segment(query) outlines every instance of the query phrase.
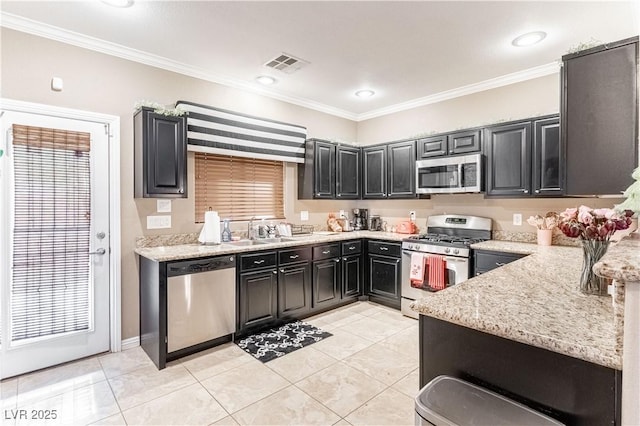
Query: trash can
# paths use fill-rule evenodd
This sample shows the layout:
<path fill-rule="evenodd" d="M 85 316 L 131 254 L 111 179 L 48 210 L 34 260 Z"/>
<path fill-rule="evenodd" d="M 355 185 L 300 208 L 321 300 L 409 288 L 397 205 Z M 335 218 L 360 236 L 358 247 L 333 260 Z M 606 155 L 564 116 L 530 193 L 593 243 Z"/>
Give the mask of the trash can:
<path fill-rule="evenodd" d="M 449 376 L 438 376 L 421 389 L 415 399 L 415 425 L 455 426 L 476 425 L 480 426 L 517 425 L 562 425 L 564 424 L 501 395 L 465 381 Z"/>

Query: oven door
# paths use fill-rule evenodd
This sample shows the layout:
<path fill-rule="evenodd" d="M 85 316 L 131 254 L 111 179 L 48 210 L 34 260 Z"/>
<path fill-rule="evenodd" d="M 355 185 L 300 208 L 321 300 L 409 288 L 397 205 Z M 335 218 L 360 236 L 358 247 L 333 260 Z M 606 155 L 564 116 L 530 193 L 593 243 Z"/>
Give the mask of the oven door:
<path fill-rule="evenodd" d="M 427 297 L 434 292 L 426 289 L 416 288 L 411 286 L 410 274 L 411 256 L 415 251 L 403 250 L 401 264 L 401 293 L 402 297 L 401 306 L 401 310 L 403 314 L 414 318 L 418 318 L 418 314 L 409 308 L 409 304 L 414 300 L 424 297 Z M 445 256 L 447 273 L 447 286 L 458 284 L 469 279 L 469 259 L 465 258 L 450 256 Z M 424 284 L 428 288 L 427 279 Z"/>

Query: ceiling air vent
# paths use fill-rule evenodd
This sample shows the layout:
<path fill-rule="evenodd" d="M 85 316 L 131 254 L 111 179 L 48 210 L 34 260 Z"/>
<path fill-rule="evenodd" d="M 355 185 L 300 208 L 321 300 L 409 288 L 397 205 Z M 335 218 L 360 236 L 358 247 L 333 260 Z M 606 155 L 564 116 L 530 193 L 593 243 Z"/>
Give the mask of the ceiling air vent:
<path fill-rule="evenodd" d="M 309 64 L 309 62 L 304 60 L 285 53 L 283 53 L 278 56 L 272 59 L 263 65 L 267 67 L 278 70 L 285 73 L 291 74 L 299 70 L 305 66 Z"/>

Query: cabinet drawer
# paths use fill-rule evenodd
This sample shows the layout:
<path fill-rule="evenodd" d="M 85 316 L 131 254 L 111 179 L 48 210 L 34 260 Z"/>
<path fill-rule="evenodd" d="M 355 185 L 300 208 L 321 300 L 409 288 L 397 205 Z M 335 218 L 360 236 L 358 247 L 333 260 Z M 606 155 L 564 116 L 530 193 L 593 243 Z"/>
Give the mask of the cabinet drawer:
<path fill-rule="evenodd" d="M 357 240 L 353 241 L 345 242 L 341 244 L 342 249 L 342 254 L 343 256 L 356 254 L 360 254 L 362 251 L 362 246 L 361 248 L 362 243 L 360 240 Z"/>
<path fill-rule="evenodd" d="M 311 247 L 302 247 L 293 249 L 279 251 L 278 256 L 280 265 L 284 265 L 294 263 L 302 262 L 311 260 Z"/>
<path fill-rule="evenodd" d="M 317 246 L 313 247 L 313 260 L 319 260 L 332 258 L 340 256 L 340 244 L 332 244 L 330 245 Z"/>
<path fill-rule="evenodd" d="M 383 241 L 368 241 L 368 254 L 378 254 L 386 256 L 397 257 L 401 257 L 401 245 L 396 243 L 392 243 Z"/>
<path fill-rule="evenodd" d="M 521 254 L 499 252 L 479 251 L 475 251 L 474 258 L 475 256 L 475 268 L 476 274 L 487 272 L 526 256 Z"/>
<path fill-rule="evenodd" d="M 242 255 L 240 258 L 240 267 L 241 271 L 263 268 L 275 267 L 277 263 L 277 259 L 276 252 L 264 252 L 262 253 L 250 254 Z"/>

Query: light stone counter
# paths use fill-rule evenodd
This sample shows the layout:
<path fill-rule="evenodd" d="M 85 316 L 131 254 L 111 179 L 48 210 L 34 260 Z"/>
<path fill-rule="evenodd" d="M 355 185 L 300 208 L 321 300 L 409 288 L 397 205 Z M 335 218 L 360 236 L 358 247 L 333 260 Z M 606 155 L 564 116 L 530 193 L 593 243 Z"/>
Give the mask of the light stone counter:
<path fill-rule="evenodd" d="M 194 239 L 191 234 L 184 234 L 177 236 L 163 236 L 162 240 L 168 245 L 137 247 L 134 253 L 152 260 L 161 262 L 213 256 L 263 250 L 276 249 L 313 244 L 318 244 L 364 238 L 392 241 L 399 241 L 410 236 L 406 234 L 370 231 L 357 231 L 355 232 L 344 232 L 332 234 L 320 233 L 315 233 L 309 236 L 299 237 L 294 241 L 289 241 L 276 243 L 260 244 L 249 246 L 236 246 L 224 244 L 216 245 L 202 245 L 198 243 L 184 243 L 190 240 L 197 239 L 197 234 Z M 152 242 L 160 239 L 152 237 L 145 241 L 152 241 L 151 245 L 156 245 Z M 144 239 L 139 244 L 145 245 Z"/>
<path fill-rule="evenodd" d="M 611 297 L 584 295 L 579 292 L 578 286 L 582 263 L 581 248 L 561 246 L 547 247 L 524 243 L 500 241 L 488 241 L 472 245 L 473 249 L 480 249 L 524 254 L 528 256 L 444 290 L 433 294 L 412 303 L 411 308 L 422 314 L 470 328 L 619 370 L 622 370 L 622 318 L 615 314 Z"/>

